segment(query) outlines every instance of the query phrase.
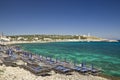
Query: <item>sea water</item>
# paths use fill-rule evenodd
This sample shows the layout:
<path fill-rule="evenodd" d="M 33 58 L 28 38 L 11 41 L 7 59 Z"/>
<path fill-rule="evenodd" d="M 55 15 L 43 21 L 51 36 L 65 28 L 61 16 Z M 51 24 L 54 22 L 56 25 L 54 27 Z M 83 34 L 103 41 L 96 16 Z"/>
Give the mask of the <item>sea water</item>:
<path fill-rule="evenodd" d="M 79 65 L 82 61 L 84 61 L 89 65 L 93 64 L 97 67 L 101 68 L 102 69 L 104 74 L 114 76 L 120 77 L 120 42 L 54 42 L 52 43 L 36 43 L 24 44 L 20 44 L 24 50 L 31 51 L 31 52 L 45 56 L 49 56 L 55 58 L 59 58 L 60 60 L 64 60 L 66 57 L 66 60 L 72 62 L 76 61 Z"/>

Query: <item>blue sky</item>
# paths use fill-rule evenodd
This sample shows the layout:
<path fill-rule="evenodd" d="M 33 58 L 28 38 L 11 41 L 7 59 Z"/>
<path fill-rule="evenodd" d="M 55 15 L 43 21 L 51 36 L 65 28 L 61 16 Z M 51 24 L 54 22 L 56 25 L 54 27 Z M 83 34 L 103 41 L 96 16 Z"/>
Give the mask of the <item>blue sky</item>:
<path fill-rule="evenodd" d="M 100 37 L 116 39 L 120 39 L 120 0 L 0 0 L 0 32 L 4 32 L 4 33 L 9 35 L 18 34 L 74 34 L 83 34 L 92 33 L 90 34 L 96 36 Z"/>

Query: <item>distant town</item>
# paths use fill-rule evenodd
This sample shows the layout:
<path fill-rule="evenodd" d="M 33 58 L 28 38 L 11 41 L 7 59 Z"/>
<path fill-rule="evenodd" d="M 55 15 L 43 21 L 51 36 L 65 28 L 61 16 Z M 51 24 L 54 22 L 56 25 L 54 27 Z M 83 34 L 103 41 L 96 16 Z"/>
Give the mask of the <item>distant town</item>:
<path fill-rule="evenodd" d="M 11 43 L 9 42 L 18 43 L 25 43 L 29 42 L 27 43 L 32 42 L 55 42 L 59 41 L 57 42 L 62 41 L 89 41 L 87 42 L 92 41 L 106 41 L 111 42 L 115 42 L 118 40 L 110 40 L 97 37 L 93 36 L 92 37 L 89 33 L 86 35 L 50 35 L 42 34 L 38 35 L 40 34 L 30 35 L 16 35 L 10 36 L 4 35 L 2 32 L 0 35 L 0 43 L 4 43 L 2 42 L 7 43 Z"/>

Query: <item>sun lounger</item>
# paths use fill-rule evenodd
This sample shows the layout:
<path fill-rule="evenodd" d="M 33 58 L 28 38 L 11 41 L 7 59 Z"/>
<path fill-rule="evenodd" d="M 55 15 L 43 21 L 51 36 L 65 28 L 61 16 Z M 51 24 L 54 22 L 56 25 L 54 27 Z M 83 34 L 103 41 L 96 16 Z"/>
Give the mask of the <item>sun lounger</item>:
<path fill-rule="evenodd" d="M 91 73 L 93 75 L 98 75 L 101 71 L 95 68 L 94 68 L 93 64 L 90 69 L 89 67 L 88 69 Z"/>
<path fill-rule="evenodd" d="M 51 65 L 55 63 L 56 62 L 52 60 L 48 60 L 47 63 Z"/>
<path fill-rule="evenodd" d="M 68 75 L 72 73 L 69 73 L 73 70 L 72 69 L 65 67 L 61 65 L 59 65 L 53 68 L 54 69 L 56 73 L 60 73 Z"/>
<path fill-rule="evenodd" d="M 73 69 L 73 70 L 86 75 L 87 73 L 88 75 L 88 71 L 89 71 L 87 67 L 85 66 L 87 65 L 81 64 L 81 66 L 75 66 Z"/>
<path fill-rule="evenodd" d="M 38 76 L 44 76 L 48 74 L 48 71 L 49 73 L 51 69 L 47 67 L 36 65 L 38 64 L 31 64 L 27 63 L 27 65 L 23 65 L 23 68 L 28 70 L 34 74 Z"/>
<path fill-rule="evenodd" d="M 82 73 L 88 72 L 88 68 L 86 67 L 82 67 L 80 71 Z"/>
<path fill-rule="evenodd" d="M 6 66 L 11 66 L 16 67 L 17 66 L 15 62 L 16 60 L 17 59 L 11 56 L 7 57 L 5 57 L 1 59 Z"/>
<path fill-rule="evenodd" d="M 3 65 L 3 61 L 1 59 L 0 61 L 0 65 Z"/>
<path fill-rule="evenodd" d="M 82 67 L 76 66 L 72 69 L 78 72 L 82 69 L 80 68 Z"/>
<path fill-rule="evenodd" d="M 48 57 L 46 60 L 47 64 L 54 65 L 56 62 L 53 60 L 52 59 L 50 56 L 48 60 Z"/>

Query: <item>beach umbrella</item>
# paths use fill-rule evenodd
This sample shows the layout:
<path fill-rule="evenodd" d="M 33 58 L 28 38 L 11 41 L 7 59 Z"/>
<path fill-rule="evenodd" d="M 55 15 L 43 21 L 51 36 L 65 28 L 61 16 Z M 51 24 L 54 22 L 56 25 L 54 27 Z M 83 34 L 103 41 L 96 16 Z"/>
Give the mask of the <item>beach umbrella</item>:
<path fill-rule="evenodd" d="M 26 52 L 23 52 L 24 56 L 25 58 L 26 56 Z"/>
<path fill-rule="evenodd" d="M 95 68 L 94 67 L 93 63 L 92 65 L 91 63 L 91 69 Z"/>
<path fill-rule="evenodd" d="M 52 61 L 52 57 L 50 55 L 50 61 Z"/>
<path fill-rule="evenodd" d="M 41 55 L 42 60 L 43 58 L 43 56 Z"/>
<path fill-rule="evenodd" d="M 86 65 L 86 61 L 84 61 L 84 65 Z"/>
<path fill-rule="evenodd" d="M 33 59 L 32 58 L 32 53 L 30 53 L 29 56 L 29 58 Z"/>
<path fill-rule="evenodd" d="M 84 67 L 86 66 L 86 61 L 82 61 L 81 66 Z"/>
<path fill-rule="evenodd" d="M 31 54 L 31 59 L 32 57 L 32 52 Z"/>
<path fill-rule="evenodd" d="M 29 54 L 31 53 L 27 53 L 28 58 L 29 56 Z"/>
<path fill-rule="evenodd" d="M 41 58 L 41 56 L 42 55 L 38 54 L 38 57 Z"/>
<path fill-rule="evenodd" d="M 82 67 L 84 67 L 84 63 L 82 61 L 81 66 Z"/>
<path fill-rule="evenodd" d="M 74 66 L 76 66 L 77 61 L 75 59 L 74 62 Z"/>
<path fill-rule="evenodd" d="M 8 53 L 9 55 L 10 57 L 12 55 L 12 51 L 10 49 Z"/>
<path fill-rule="evenodd" d="M 84 67 L 86 63 L 84 62 L 86 61 L 82 61 L 81 66 L 82 67 Z"/>
<path fill-rule="evenodd" d="M 56 58 L 56 64 L 58 62 L 58 58 Z"/>
<path fill-rule="evenodd" d="M 46 59 L 47 61 L 47 57 L 46 55 Z"/>
<path fill-rule="evenodd" d="M 67 60 L 68 59 L 64 58 L 64 61 L 67 62 Z"/>
<path fill-rule="evenodd" d="M 39 53 L 38 56 L 38 57 L 40 61 L 42 57 Z"/>
<path fill-rule="evenodd" d="M 9 56 L 9 50 L 8 50 L 6 52 Z"/>

